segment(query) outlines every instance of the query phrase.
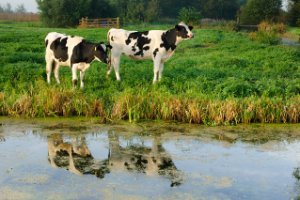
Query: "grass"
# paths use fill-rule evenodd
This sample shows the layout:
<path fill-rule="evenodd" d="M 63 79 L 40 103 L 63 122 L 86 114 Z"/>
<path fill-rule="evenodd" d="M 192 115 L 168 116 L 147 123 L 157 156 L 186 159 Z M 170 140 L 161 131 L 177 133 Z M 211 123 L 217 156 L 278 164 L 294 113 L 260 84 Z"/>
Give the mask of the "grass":
<path fill-rule="evenodd" d="M 173 120 L 181 122 L 211 124 L 229 124 L 258 122 L 265 123 L 298 123 L 300 118 L 300 49 L 280 45 L 272 46 L 251 41 L 247 35 L 241 33 L 204 29 L 196 29 L 194 39 L 180 44 L 173 57 L 166 63 L 162 81 L 156 85 L 152 85 L 153 73 L 153 66 L 152 61 L 138 61 L 123 57 L 121 63 L 121 82 L 116 82 L 113 72 L 109 79 L 105 78 L 107 66 L 102 63 L 93 63 L 90 69 L 86 73 L 84 90 L 72 88 L 70 68 L 66 67 L 61 67 L 61 85 L 56 85 L 53 77 L 51 86 L 46 84 L 44 53 L 44 38 L 48 32 L 54 31 L 83 36 L 92 41 L 105 41 L 108 29 L 52 29 L 18 23 L 0 23 L 0 115 L 5 116 L 39 117 L 60 116 L 99 116 L 103 121 L 126 120 L 132 121 L 149 120 Z M 161 25 L 151 27 L 139 26 L 129 28 L 138 30 L 166 29 L 171 27 Z"/>

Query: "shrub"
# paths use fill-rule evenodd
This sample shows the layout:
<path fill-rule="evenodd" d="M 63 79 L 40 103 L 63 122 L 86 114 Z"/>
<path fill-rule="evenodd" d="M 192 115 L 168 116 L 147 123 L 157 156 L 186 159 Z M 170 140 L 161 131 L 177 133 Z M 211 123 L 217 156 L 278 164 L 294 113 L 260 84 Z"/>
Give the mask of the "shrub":
<path fill-rule="evenodd" d="M 263 21 L 258 26 L 258 30 L 259 31 L 250 33 L 249 36 L 251 39 L 251 40 L 260 42 L 265 44 L 274 45 L 279 44 L 280 40 L 279 34 L 283 34 L 286 30 L 286 29 L 285 25 L 281 23 L 279 24 L 271 24 L 267 22 Z"/>
<path fill-rule="evenodd" d="M 198 11 L 193 7 L 189 7 L 189 8 L 184 7 L 179 11 L 179 15 L 178 17 L 180 20 L 185 22 L 188 23 L 195 25 L 198 25 L 200 23 L 201 13 Z"/>

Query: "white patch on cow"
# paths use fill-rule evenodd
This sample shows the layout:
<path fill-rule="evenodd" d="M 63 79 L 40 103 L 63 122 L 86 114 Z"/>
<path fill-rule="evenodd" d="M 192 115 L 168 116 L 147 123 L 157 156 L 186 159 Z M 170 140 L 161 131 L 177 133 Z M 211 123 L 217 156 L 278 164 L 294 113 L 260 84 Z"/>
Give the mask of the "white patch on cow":
<path fill-rule="evenodd" d="M 106 52 L 106 45 L 105 44 L 101 44 L 102 48 L 103 48 L 104 52 Z"/>

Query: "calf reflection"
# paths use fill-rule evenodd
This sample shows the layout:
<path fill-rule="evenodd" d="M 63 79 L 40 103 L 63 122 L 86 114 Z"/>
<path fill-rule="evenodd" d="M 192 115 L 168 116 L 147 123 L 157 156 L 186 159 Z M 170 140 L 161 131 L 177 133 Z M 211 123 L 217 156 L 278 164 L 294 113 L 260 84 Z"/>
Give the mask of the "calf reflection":
<path fill-rule="evenodd" d="M 113 171 L 129 171 L 143 173 L 150 176 L 157 175 L 165 177 L 171 181 L 171 187 L 179 185 L 182 183 L 182 179 L 181 172 L 177 169 L 170 156 L 163 147 L 160 142 L 159 138 L 155 138 L 152 143 L 152 147 L 147 147 L 143 145 L 127 145 L 125 148 L 120 145 L 119 135 L 113 132 L 109 132 L 108 136 L 109 140 L 109 149 L 108 158 L 100 161 L 94 159 L 86 143 L 85 136 L 75 137 L 71 140 L 73 141 L 65 142 L 61 134 L 54 134 L 48 138 L 48 159 L 51 165 L 56 168 L 64 168 L 75 174 L 90 174 L 95 175 L 100 178 L 104 178 L 106 173 L 107 174 Z"/>

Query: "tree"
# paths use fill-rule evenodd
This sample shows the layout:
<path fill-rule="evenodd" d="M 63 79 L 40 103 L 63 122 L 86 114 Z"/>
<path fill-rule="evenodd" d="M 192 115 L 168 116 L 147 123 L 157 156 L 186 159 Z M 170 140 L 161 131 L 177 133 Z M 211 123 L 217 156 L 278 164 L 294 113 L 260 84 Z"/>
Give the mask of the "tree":
<path fill-rule="evenodd" d="M 235 0 L 201 0 L 200 2 L 202 6 L 202 13 L 206 18 L 223 19 L 235 19 L 236 17 L 237 11 L 239 10 L 240 4 L 243 1 Z"/>
<path fill-rule="evenodd" d="M 126 16 L 126 20 L 129 22 L 137 23 L 138 22 L 144 22 L 145 20 L 145 1 L 141 0 L 128 0 L 127 3 L 128 3 L 127 8 Z"/>
<path fill-rule="evenodd" d="M 194 8 L 195 7 L 191 7 L 187 8 L 185 7 L 181 9 L 179 13 L 179 17 L 178 17 L 180 20 L 186 22 L 184 23 L 193 24 L 199 24 L 201 17 L 201 13 Z"/>
<path fill-rule="evenodd" d="M 26 13 L 27 12 L 24 6 L 24 4 L 21 4 L 17 5 L 17 6 L 15 10 L 15 13 Z"/>
<path fill-rule="evenodd" d="M 110 14 L 110 6 L 106 0 L 36 0 L 38 4 L 38 7 L 41 12 L 41 18 L 44 23 L 48 26 L 53 27 L 67 27 L 76 26 L 82 17 L 90 17 L 94 18 L 101 17 L 108 17 Z"/>
<path fill-rule="evenodd" d="M 159 0 L 150 0 L 147 4 L 147 8 L 145 12 L 145 21 L 148 22 L 153 22 L 158 20 L 159 16 Z"/>
<path fill-rule="evenodd" d="M 13 13 L 12 7 L 10 3 L 7 3 L 5 7 L 3 8 L 5 13 Z"/>
<path fill-rule="evenodd" d="M 290 0 L 289 3 L 288 15 L 287 18 L 288 16 L 288 21 L 291 26 L 300 26 L 300 0 Z"/>
<path fill-rule="evenodd" d="M 89 10 L 87 16 L 91 18 L 108 17 L 113 17 L 115 13 L 114 12 L 112 6 L 105 0 L 91 0 L 89 6 Z"/>
<path fill-rule="evenodd" d="M 248 0 L 247 4 L 241 9 L 241 15 L 240 17 L 241 23 L 248 24 L 257 24 L 265 20 L 265 21 L 274 22 L 278 20 L 280 13 L 282 5 L 282 1 L 280 0 Z"/>
<path fill-rule="evenodd" d="M 169 18 L 177 18 L 178 16 L 179 11 L 184 7 L 190 7 L 194 6 L 195 8 L 196 1 L 194 0 L 185 1 L 181 0 L 161 0 L 160 3 L 160 4 L 161 16 Z"/>

